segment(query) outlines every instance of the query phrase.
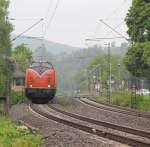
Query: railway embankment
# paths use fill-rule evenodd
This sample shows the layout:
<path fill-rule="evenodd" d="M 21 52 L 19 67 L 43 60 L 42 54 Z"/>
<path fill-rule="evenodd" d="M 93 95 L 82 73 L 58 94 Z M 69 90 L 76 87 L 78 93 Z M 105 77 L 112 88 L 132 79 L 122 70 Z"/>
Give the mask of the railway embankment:
<path fill-rule="evenodd" d="M 121 143 L 128 141 L 127 140 L 126 139 L 129 135 L 128 142 L 133 141 L 139 140 L 141 141 L 139 143 L 146 139 L 149 143 L 149 137 L 144 137 L 136 132 L 132 134 L 132 133 L 128 131 L 122 132 L 122 127 L 120 131 L 116 129 L 107 127 L 103 128 L 105 126 L 99 126 L 95 122 L 103 122 L 109 123 L 115 125 L 120 125 L 131 129 L 130 130 L 137 130 L 145 132 L 150 132 L 149 127 L 150 129 L 149 123 L 150 125 L 150 119 L 142 117 L 139 115 L 131 115 L 124 113 L 120 113 L 124 110 L 118 112 L 113 110 L 118 108 L 113 108 L 111 112 L 111 108 L 108 109 L 109 106 L 105 106 L 107 109 L 95 107 L 86 103 L 85 103 L 78 98 L 60 97 L 58 95 L 58 98 L 54 100 L 52 104 L 48 104 L 63 111 L 79 115 L 83 118 L 83 117 L 87 117 L 91 121 L 90 119 L 96 120 L 95 121 L 93 124 L 89 124 L 90 122 L 83 120 L 75 120 L 70 117 L 60 114 L 60 112 L 55 112 L 49 109 L 47 105 L 42 105 L 40 106 L 42 113 L 41 115 L 31 109 L 30 105 L 25 103 L 12 106 L 9 114 L 12 121 L 19 122 L 24 122 L 29 129 L 35 128 L 35 130 L 39 130 L 39 132 L 42 136 L 41 147 L 48 147 L 52 146 L 59 147 L 65 147 L 63 146 L 74 147 L 82 146 L 91 147 L 125 147 L 129 145 L 126 143 L 127 145 Z M 122 140 L 122 137 L 125 137 L 125 140 L 119 143 L 116 139 L 110 139 L 106 137 L 109 133 L 113 133 L 116 135 L 121 135 L 120 139 Z M 66 125 L 72 120 L 72 123 L 77 123 L 76 126 L 82 125 L 81 129 L 75 127 L 70 125 Z M 62 116 L 63 122 L 68 122 L 63 124 L 61 119 L 60 123 L 55 117 Z M 52 114 L 54 119 L 45 117 Z M 92 129 L 95 125 L 96 129 Z M 87 129 L 83 130 L 84 126 Z M 101 133 L 97 136 L 96 133 Z M 90 131 L 85 130 L 89 129 Z M 84 123 L 80 122 L 84 121 Z M 102 128 L 102 132 L 100 131 Z"/>
<path fill-rule="evenodd" d="M 42 116 L 40 116 L 29 109 L 29 106 L 26 104 L 17 104 L 19 105 L 14 105 L 10 111 L 10 115 L 11 119 L 12 120 L 16 122 L 21 120 L 21 121 L 25 122 L 31 126 L 38 129 L 43 136 L 42 137 L 42 147 L 49 147 L 53 146 L 58 147 L 62 147 L 66 146 L 71 147 L 85 147 L 83 146 L 90 147 L 127 147 L 127 145 L 124 145 L 114 141 L 93 135 L 94 134 L 87 133 L 81 130 L 76 129 L 72 127 L 62 124 L 52 120 L 46 118 Z"/>

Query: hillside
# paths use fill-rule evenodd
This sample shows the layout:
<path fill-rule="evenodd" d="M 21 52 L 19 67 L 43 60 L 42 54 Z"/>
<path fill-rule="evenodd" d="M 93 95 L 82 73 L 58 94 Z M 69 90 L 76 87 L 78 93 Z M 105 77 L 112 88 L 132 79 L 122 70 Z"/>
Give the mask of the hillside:
<path fill-rule="evenodd" d="M 66 52 L 67 53 L 71 53 L 72 51 L 76 51 L 81 49 L 82 48 L 74 47 L 67 45 L 63 44 L 50 41 L 46 40 L 44 40 L 44 43 L 46 48 L 48 52 L 50 52 L 55 55 L 58 54 Z M 40 39 L 36 38 L 32 38 L 25 36 L 23 36 L 19 38 L 13 42 L 13 47 L 17 46 L 18 45 L 23 43 L 28 45 L 27 46 L 34 50 L 40 47 L 41 46 L 41 42 L 42 42 Z M 12 37 L 13 39 L 15 35 L 12 35 Z"/>

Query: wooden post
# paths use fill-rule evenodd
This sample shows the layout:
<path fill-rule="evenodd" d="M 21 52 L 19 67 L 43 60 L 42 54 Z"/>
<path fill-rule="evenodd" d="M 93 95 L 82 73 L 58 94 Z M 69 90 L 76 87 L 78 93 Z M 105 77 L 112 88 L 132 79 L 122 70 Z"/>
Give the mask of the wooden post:
<path fill-rule="evenodd" d="M 1 102 L 4 106 L 4 114 L 8 115 L 9 111 L 10 102 L 9 101 L 9 97 L 5 96 L 0 96 L 0 104 Z"/>

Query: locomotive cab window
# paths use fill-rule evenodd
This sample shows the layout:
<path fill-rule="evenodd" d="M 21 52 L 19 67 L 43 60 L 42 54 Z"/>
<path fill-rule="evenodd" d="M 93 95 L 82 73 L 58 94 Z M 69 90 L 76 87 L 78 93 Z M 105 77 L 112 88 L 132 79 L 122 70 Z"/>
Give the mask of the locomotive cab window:
<path fill-rule="evenodd" d="M 33 69 L 39 73 L 40 74 L 41 74 L 46 70 L 53 68 L 52 64 L 49 62 L 34 62 L 28 67 L 32 69 Z"/>

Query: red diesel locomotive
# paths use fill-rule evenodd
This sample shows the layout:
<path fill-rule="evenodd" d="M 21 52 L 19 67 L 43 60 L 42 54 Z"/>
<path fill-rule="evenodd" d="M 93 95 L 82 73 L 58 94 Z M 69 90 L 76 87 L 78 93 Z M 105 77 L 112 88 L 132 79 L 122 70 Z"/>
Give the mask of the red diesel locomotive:
<path fill-rule="evenodd" d="M 32 62 L 32 63 L 28 68 L 26 71 L 25 78 L 25 93 L 26 97 L 32 101 L 32 103 L 42 104 L 47 103 L 55 96 L 56 90 L 55 72 L 55 71 L 51 63 L 50 62 L 40 61 L 38 62 Z"/>

